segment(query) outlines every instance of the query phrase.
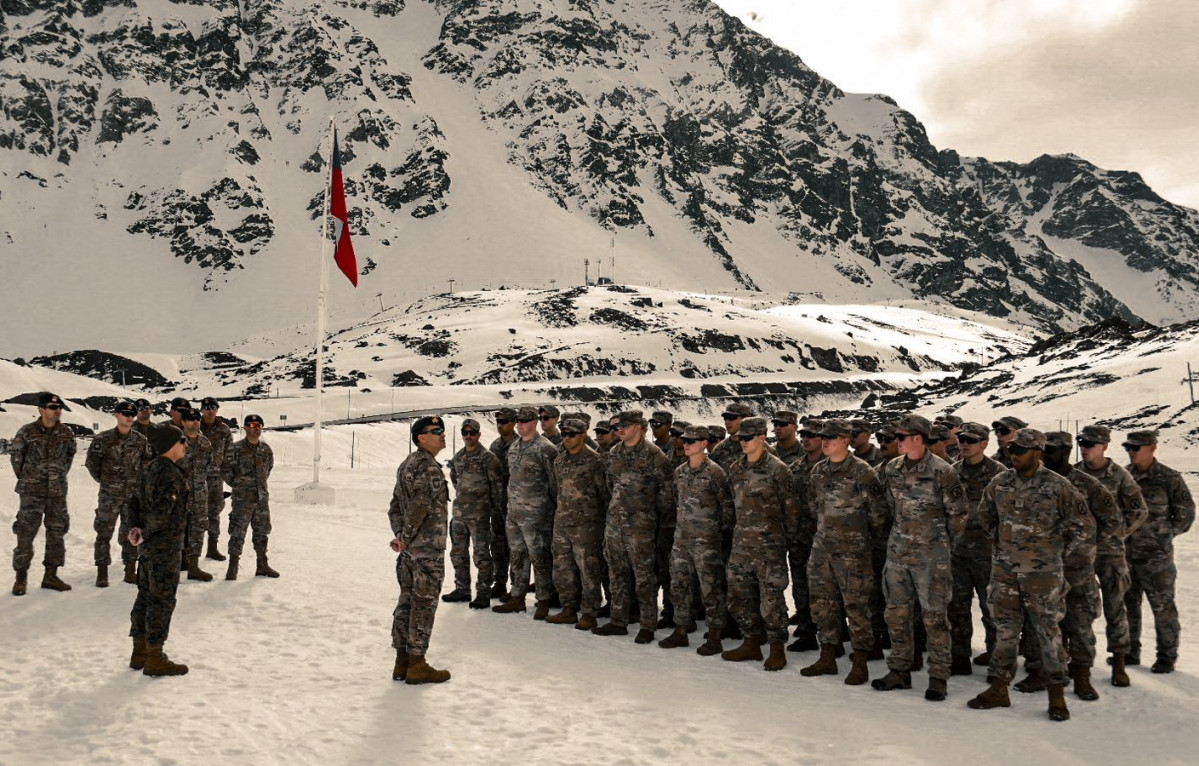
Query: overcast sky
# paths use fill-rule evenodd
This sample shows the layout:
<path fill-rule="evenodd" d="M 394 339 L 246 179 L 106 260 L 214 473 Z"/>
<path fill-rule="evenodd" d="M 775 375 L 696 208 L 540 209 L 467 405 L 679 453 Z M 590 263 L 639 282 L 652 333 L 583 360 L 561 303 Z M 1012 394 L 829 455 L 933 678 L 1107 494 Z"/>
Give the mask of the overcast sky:
<path fill-rule="evenodd" d="M 716 0 L 724 9 L 797 54 L 811 67 L 846 91 L 886 93 L 918 117 L 938 148 L 952 148 L 964 155 L 1025 162 L 1045 153 L 1074 153 L 1103 168 L 1138 171 L 1159 194 L 1174 202 L 1199 209 L 1199 0 L 811 0 Z"/>

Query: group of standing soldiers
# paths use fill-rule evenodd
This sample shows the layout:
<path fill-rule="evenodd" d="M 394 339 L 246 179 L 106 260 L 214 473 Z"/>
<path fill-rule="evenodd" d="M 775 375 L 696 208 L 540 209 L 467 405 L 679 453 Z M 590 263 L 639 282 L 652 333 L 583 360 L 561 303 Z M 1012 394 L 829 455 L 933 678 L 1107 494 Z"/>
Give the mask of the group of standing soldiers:
<path fill-rule="evenodd" d="M 108 588 L 112 538 L 117 528 L 125 582 L 139 587 L 131 618 L 132 656 L 129 666 L 150 675 L 179 675 L 187 672 L 187 666 L 171 662 L 161 649 L 167 637 L 181 570 L 192 580 L 211 581 L 214 577 L 200 568 L 199 561 L 207 537 L 207 559 L 226 561 L 218 546 L 226 483 L 231 488 L 232 505 L 229 517 L 229 562 L 225 580 L 236 580 L 246 532 L 250 528 L 257 557 L 257 576 L 279 577 L 266 558 L 270 521 L 267 481 L 273 466 L 272 450 L 261 438 L 263 419 L 255 414 L 244 418 L 245 438 L 234 442 L 229 425 L 218 415 L 219 401 L 206 396 L 197 410 L 183 397 L 171 401 L 169 421 L 151 423 L 152 404 L 145 399 L 117 404 L 114 427 L 93 436 L 84 465 L 100 487 L 94 520 L 96 587 Z M 13 526 L 15 536 L 13 596 L 25 596 L 35 537 L 42 526 L 46 531 L 43 588 L 58 591 L 72 590 L 57 574 L 65 559 L 65 539 L 70 520 L 67 504 L 68 474 L 76 453 L 75 433 L 61 421 L 64 404 L 59 396 L 47 392 L 39 397 L 38 419 L 22 427 L 12 441 L 10 457 L 21 502 Z"/>
<path fill-rule="evenodd" d="M 480 443 L 480 423 L 470 418 L 462 423 L 463 446 L 448 463 L 456 494 L 450 516 L 448 484 L 436 456 L 446 446 L 443 420 L 423 417 L 411 428 L 416 449 L 400 467 L 389 513 L 401 593 L 393 618 L 394 678 L 413 683 L 442 682 L 451 676 L 424 661 L 443 578 L 447 530 L 456 587 L 441 599 L 506 613 L 525 612 L 532 571 L 536 619 L 605 635 L 627 635 L 630 623 L 640 623 L 635 642 L 650 643 L 658 629 L 674 629 L 658 646 L 684 647 L 702 618 L 708 629 L 698 654 L 732 661 L 763 660 L 766 671 L 786 667 L 786 651 L 821 651 L 802 676 L 834 674 L 847 637 L 853 650 L 847 685 L 869 681 L 867 660 L 887 658 L 888 672 L 871 685 L 881 691 L 911 688 L 911 674 L 928 654 L 928 701 L 945 700 L 949 676 L 971 674 L 973 665 L 987 666 L 989 688 L 967 703 L 973 708 L 1009 706 L 1008 688 L 1022 652 L 1028 676 L 1015 686 L 1022 692 L 1048 690 L 1050 718 L 1068 719 L 1063 689 L 1070 680 L 1081 700 L 1099 698 L 1089 678 L 1097 650 L 1092 625 L 1103 607 L 1114 687 L 1130 685 L 1126 666 L 1140 663 L 1141 596 L 1147 595 L 1156 625 L 1156 673 L 1172 672 L 1179 646 L 1172 539 L 1194 523 L 1195 505 L 1179 473 L 1156 461 L 1157 432 L 1135 430 L 1122 442 L 1131 462 L 1123 468 L 1105 455 L 1112 435 L 1106 426 L 1089 425 L 1078 434 L 1037 431 L 1013 415 L 986 425 L 947 415 L 932 422 L 914 413 L 873 430 L 865 420 L 801 418 L 793 411 L 774 412 L 772 445 L 766 420 L 738 401 L 724 411 L 722 427 L 675 422 L 670 412 L 627 411 L 594 425 L 584 412 L 561 414 L 554 406 L 498 410 L 495 421 L 499 436 L 487 450 Z M 974 599 L 985 627 L 985 651 L 971 660 Z M 790 583 L 795 610 L 789 617 L 784 593 Z M 1083 458 L 1073 466 L 1068 458 L 1076 442 Z M 725 651 L 724 638 L 742 638 L 741 645 Z M 988 457 L 992 432 L 999 448 Z"/>

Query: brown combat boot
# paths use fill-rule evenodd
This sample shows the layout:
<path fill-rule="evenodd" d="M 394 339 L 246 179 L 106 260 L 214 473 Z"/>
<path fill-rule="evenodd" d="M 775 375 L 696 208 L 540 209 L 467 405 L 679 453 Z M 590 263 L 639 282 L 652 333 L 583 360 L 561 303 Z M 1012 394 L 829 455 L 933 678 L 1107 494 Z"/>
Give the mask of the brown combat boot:
<path fill-rule="evenodd" d="M 512 598 L 498 605 L 492 607 L 493 612 L 502 614 L 522 612 L 527 611 L 526 601 L 524 596 L 513 596 Z"/>
<path fill-rule="evenodd" d="M 869 654 L 855 651 L 853 657 L 853 664 L 850 672 L 846 677 L 844 681 L 845 685 L 862 685 L 869 679 L 868 664 Z"/>
<path fill-rule="evenodd" d="M 172 662 L 163 650 L 163 645 L 147 645 L 143 671 L 144 675 L 155 677 L 164 676 L 178 676 L 187 674 L 189 668 L 184 664 Z"/>
<path fill-rule="evenodd" d="M 213 580 L 213 575 L 204 571 L 199 568 L 199 558 L 197 554 L 194 556 L 189 556 L 188 561 L 187 579 L 208 582 Z"/>
<path fill-rule="evenodd" d="M 108 569 L 107 565 L 97 565 L 97 576 L 95 585 L 99 588 L 109 588 Z"/>
<path fill-rule="evenodd" d="M 535 609 L 533 617 L 534 620 L 545 621 L 548 617 L 550 606 L 550 600 L 537 600 L 535 603 Z"/>
<path fill-rule="evenodd" d="M 787 666 L 787 660 L 785 654 L 785 641 L 772 641 L 770 644 L 770 653 L 763 666 L 765 671 L 776 671 L 781 670 Z"/>
<path fill-rule="evenodd" d="M 1118 687 L 1130 687 L 1130 679 L 1126 670 L 1126 654 L 1121 652 L 1115 652 L 1110 659 L 1110 663 L 1112 668 L 1111 679 L 1111 685 Z"/>
<path fill-rule="evenodd" d="M 756 636 L 746 635 L 741 646 L 734 649 L 723 651 L 721 655 L 723 660 L 728 661 L 737 662 L 755 660 L 760 662 L 763 658 L 760 641 Z"/>
<path fill-rule="evenodd" d="M 1076 696 L 1085 701 L 1092 701 L 1100 699 L 1097 691 L 1093 686 L 1090 679 L 1090 667 L 1070 663 L 1068 667 L 1069 673 L 1073 681 L 1073 689 Z"/>
<path fill-rule="evenodd" d="M 1008 693 L 1008 682 L 998 679 L 994 679 L 986 690 L 967 702 L 967 706 L 973 709 L 990 709 L 1000 707 L 1010 707 L 1011 705 Z"/>
<path fill-rule="evenodd" d="M 988 649 L 973 659 L 973 664 L 979 666 L 989 666 L 991 658 L 991 653 Z"/>
<path fill-rule="evenodd" d="M 406 650 L 397 649 L 395 663 L 393 669 L 393 680 L 405 680 L 410 664 L 410 656 Z"/>
<path fill-rule="evenodd" d="M 226 561 L 226 557 L 218 550 L 218 535 L 210 533 L 208 536 L 208 540 L 206 558 L 220 562 Z"/>
<path fill-rule="evenodd" d="M 812 677 L 822 675 L 836 675 L 839 671 L 836 660 L 834 645 L 829 644 L 821 646 L 821 652 L 820 656 L 815 663 L 800 670 L 801 675 L 808 677 Z"/>
<path fill-rule="evenodd" d="M 929 701 L 944 701 L 947 697 L 947 681 L 944 679 L 930 678 L 928 686 L 925 693 L 925 699 Z"/>
<path fill-rule="evenodd" d="M 145 665 L 147 653 L 147 645 L 144 637 L 137 637 L 133 639 L 133 647 L 129 664 L 130 669 L 138 670 L 142 670 Z"/>
<path fill-rule="evenodd" d="M 583 631 L 589 631 L 596 627 L 597 623 L 596 616 L 583 614 L 579 619 L 575 626 L 575 629 Z"/>
<path fill-rule="evenodd" d="M 655 635 L 653 629 L 645 627 L 639 629 L 637 634 L 634 639 L 634 642 L 638 644 L 647 644 L 653 642 Z"/>
<path fill-rule="evenodd" d="M 722 653 L 723 649 L 721 638 L 721 631 L 713 630 L 710 629 L 705 636 L 705 642 L 697 648 L 697 653 L 701 656 L 711 656 Z"/>
<path fill-rule="evenodd" d="M 123 581 L 128 584 L 137 584 L 137 562 L 129 562 L 124 564 L 124 576 Z"/>
<path fill-rule="evenodd" d="M 410 654 L 409 661 L 405 682 L 410 685 L 433 683 L 442 683 L 448 681 L 452 674 L 447 670 L 439 670 L 429 665 L 425 660 L 424 655 Z"/>
<path fill-rule="evenodd" d="M 270 578 L 277 578 L 281 575 L 269 566 L 266 550 L 257 552 L 257 562 L 255 576 L 262 576 Z"/>
<path fill-rule="evenodd" d="M 618 625 L 611 621 L 601 626 L 592 627 L 591 632 L 596 635 L 605 636 L 621 636 L 628 635 L 628 627 L 623 625 Z"/>
<path fill-rule="evenodd" d="M 577 610 L 572 606 L 566 606 L 557 614 L 545 618 L 546 622 L 550 624 L 575 624 L 578 620 Z"/>
<path fill-rule="evenodd" d="M 1049 699 L 1048 712 L 1049 718 L 1054 721 L 1064 721 L 1069 720 L 1070 716 L 1064 697 L 1064 684 L 1052 684 L 1047 686 Z"/>
<path fill-rule="evenodd" d="M 57 575 L 57 567 L 47 566 L 45 569 L 45 573 L 41 584 L 41 588 L 54 590 L 60 592 L 70 591 L 72 587 L 60 579 Z"/>
<path fill-rule="evenodd" d="M 14 584 L 12 588 L 12 594 L 15 596 L 21 596 L 26 594 L 27 586 L 27 570 L 16 571 Z"/>
<path fill-rule="evenodd" d="M 659 647 L 668 649 L 671 648 L 685 647 L 689 646 L 689 639 L 685 626 L 676 626 L 673 632 L 664 639 L 658 642 Z"/>
<path fill-rule="evenodd" d="M 891 670 L 883 677 L 872 681 L 871 685 L 875 690 L 884 691 L 889 691 L 899 689 L 906 690 L 911 688 L 911 675 L 910 671 Z"/>
<path fill-rule="evenodd" d="M 1014 685 L 1017 690 L 1023 693 L 1034 693 L 1042 691 L 1046 689 L 1046 685 L 1042 671 L 1039 669 L 1028 670 L 1027 676 L 1022 680 Z"/>

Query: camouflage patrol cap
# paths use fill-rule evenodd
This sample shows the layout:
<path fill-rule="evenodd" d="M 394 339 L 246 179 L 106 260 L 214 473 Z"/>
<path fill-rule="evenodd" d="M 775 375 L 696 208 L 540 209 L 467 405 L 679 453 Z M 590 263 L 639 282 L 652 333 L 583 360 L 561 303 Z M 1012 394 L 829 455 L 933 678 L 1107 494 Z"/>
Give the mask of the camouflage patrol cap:
<path fill-rule="evenodd" d="M 707 428 L 709 442 L 714 440 L 718 441 L 722 440 L 726 437 L 727 433 L 726 429 L 721 425 L 708 425 Z"/>
<path fill-rule="evenodd" d="M 595 425 L 594 430 L 597 435 L 606 435 L 612 432 L 612 428 L 608 420 L 601 420 Z"/>
<path fill-rule="evenodd" d="M 625 427 L 642 425 L 644 421 L 643 411 L 639 410 L 622 411 L 618 416 L 619 420 L 619 427 L 623 428 Z"/>
<path fill-rule="evenodd" d="M 782 422 L 793 425 L 797 425 L 799 417 L 797 412 L 787 410 L 779 410 L 774 413 L 772 420 Z"/>
<path fill-rule="evenodd" d="M 138 410 L 151 409 L 152 405 L 148 400 L 143 398 L 139 398 L 134 402 L 135 406 Z"/>
<path fill-rule="evenodd" d="M 804 416 L 800 422 L 800 426 L 801 430 L 813 432 L 817 433 L 821 433 L 824 427 L 824 420 L 813 416 Z"/>
<path fill-rule="evenodd" d="M 944 424 L 950 429 L 959 428 L 963 425 L 964 421 L 960 416 L 952 415 L 943 415 L 937 417 L 935 420 Z"/>
<path fill-rule="evenodd" d="M 710 432 L 709 428 L 702 425 L 694 425 L 688 424 L 681 434 L 681 438 L 685 439 L 691 439 L 703 441 L 709 440 L 710 436 Z"/>
<path fill-rule="evenodd" d="M 579 411 L 573 412 L 564 412 L 561 417 L 563 422 L 570 419 L 580 420 L 589 426 L 592 420 L 589 414 Z"/>
<path fill-rule="evenodd" d="M 671 412 L 663 410 L 653 411 L 651 418 L 652 420 L 656 421 L 660 424 L 672 424 L 675 418 Z"/>
<path fill-rule="evenodd" d="M 1044 434 L 1046 448 L 1065 448 L 1067 452 L 1073 447 L 1073 438 L 1070 433 L 1063 431 L 1051 431 Z"/>
<path fill-rule="evenodd" d="M 162 455 L 169 451 L 185 437 L 182 430 L 170 423 L 151 426 L 148 437 L 149 444 L 155 456 Z"/>
<path fill-rule="evenodd" d="M 850 421 L 843 419 L 836 418 L 824 420 L 821 432 L 823 436 L 834 438 L 851 436 L 852 428 Z"/>
<path fill-rule="evenodd" d="M 671 426 L 670 433 L 672 437 L 681 437 L 684 432 L 691 424 L 687 421 L 681 421 L 675 420 Z"/>
<path fill-rule="evenodd" d="M 220 406 L 218 401 L 214 397 L 208 396 L 210 397 L 205 397 L 201 400 L 200 409 L 219 409 Z"/>
<path fill-rule="evenodd" d="M 1132 447 L 1153 446 L 1158 444 L 1158 431 L 1154 430 L 1143 430 L 1130 432 L 1121 446 L 1128 447 Z"/>
<path fill-rule="evenodd" d="M 913 433 L 917 433 L 923 435 L 927 441 L 930 437 L 932 425 L 925 417 L 915 414 L 907 414 L 898 420 L 894 425 L 896 430 L 902 429 Z"/>
<path fill-rule="evenodd" d="M 747 417 L 742 422 L 738 434 L 739 437 L 748 436 L 765 436 L 768 432 L 768 424 L 764 417 Z"/>
<path fill-rule="evenodd" d="M 560 417 L 560 411 L 555 405 L 544 405 L 539 407 L 538 414 L 554 418 Z"/>
<path fill-rule="evenodd" d="M 871 430 L 869 422 L 867 420 L 858 418 L 860 419 L 855 419 L 849 420 L 849 424 L 853 432 L 868 432 Z"/>
<path fill-rule="evenodd" d="M 175 397 L 170 404 L 170 408 L 172 411 L 178 409 L 189 409 L 191 405 L 188 399 L 181 397 Z"/>
<path fill-rule="evenodd" d="M 564 435 L 582 435 L 587 433 L 587 426 L 582 420 L 575 418 L 570 418 L 563 421 L 561 425 L 561 430 Z"/>
<path fill-rule="evenodd" d="M 480 431 L 481 427 L 478 420 L 472 418 L 468 418 L 463 420 L 461 427 L 462 430 L 472 429 L 476 431 Z"/>
<path fill-rule="evenodd" d="M 885 423 L 876 430 L 876 436 L 880 436 L 894 439 L 896 435 L 895 425 L 892 423 Z"/>
<path fill-rule="evenodd" d="M 731 415 L 737 418 L 742 418 L 753 417 L 754 411 L 749 405 L 742 402 L 733 402 L 725 408 L 722 415 Z"/>
<path fill-rule="evenodd" d="M 530 421 L 537 420 L 538 414 L 537 410 L 530 406 L 525 406 L 517 408 L 515 417 L 519 421 Z"/>
<path fill-rule="evenodd" d="M 1101 425 L 1088 425 L 1083 427 L 1078 437 L 1081 440 L 1085 440 L 1105 444 L 1109 444 L 1111 439 L 1111 432 L 1109 428 Z"/>
<path fill-rule="evenodd" d="M 1041 431 L 1034 429 L 1025 427 L 1016 431 L 1012 440 L 1009 445 L 1035 450 L 1044 450 L 1046 443 L 1046 437 Z"/>
<path fill-rule="evenodd" d="M 515 420 L 517 417 L 517 413 L 515 409 L 510 407 L 504 407 L 497 410 L 493 416 L 497 419 Z"/>
<path fill-rule="evenodd" d="M 411 438 L 414 443 L 418 443 L 418 438 L 427 428 L 431 427 L 444 428 L 444 421 L 438 416 L 426 416 L 418 419 L 411 425 Z M 249 423 L 249 415 L 246 422 Z"/>
<path fill-rule="evenodd" d="M 60 407 L 65 407 L 65 406 L 62 400 L 58 395 L 44 391 L 38 398 L 38 408 L 44 408 L 53 405 L 57 405 Z"/>
<path fill-rule="evenodd" d="M 942 422 L 933 423 L 930 429 L 929 442 L 931 443 L 948 440 L 950 435 L 948 426 Z"/>
<path fill-rule="evenodd" d="M 243 422 L 243 426 L 247 426 L 254 424 L 261 426 L 264 426 L 263 418 L 259 415 L 255 414 L 245 415 Z"/>
<path fill-rule="evenodd" d="M 961 425 L 959 432 L 959 436 L 963 436 L 978 439 L 982 441 L 989 441 L 990 430 L 986 425 L 975 422 L 966 422 Z"/>
<path fill-rule="evenodd" d="M 1029 424 L 1019 418 L 1012 416 L 1005 416 L 991 423 L 993 429 L 997 430 L 1001 428 L 1007 428 L 1015 431 L 1020 429 L 1027 428 Z"/>

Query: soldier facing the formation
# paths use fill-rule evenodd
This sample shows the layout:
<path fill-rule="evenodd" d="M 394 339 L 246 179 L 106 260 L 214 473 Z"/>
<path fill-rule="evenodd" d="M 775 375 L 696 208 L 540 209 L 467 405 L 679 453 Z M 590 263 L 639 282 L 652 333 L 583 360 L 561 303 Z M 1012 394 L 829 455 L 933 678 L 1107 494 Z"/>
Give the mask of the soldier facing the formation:
<path fill-rule="evenodd" d="M 242 419 L 246 437 L 229 445 L 222 466 L 223 479 L 232 489 L 229 523 L 229 563 L 225 580 L 237 580 L 240 559 L 248 527 L 252 532 L 252 543 L 257 556 L 256 576 L 279 577 L 279 573 L 270 567 L 267 555 L 269 535 L 271 531 L 268 480 L 274 464 L 272 449 L 261 438 L 263 423 L 262 416 L 251 414 Z"/>
<path fill-rule="evenodd" d="M 119 522 L 120 530 L 118 538 L 125 570 L 125 582 L 136 583 L 137 550 L 127 539 L 128 529 L 124 512 L 125 504 L 136 483 L 139 472 L 148 461 L 150 451 L 146 438 L 131 427 L 138 412 L 132 403 L 126 402 L 118 405 L 115 413 L 116 427 L 96 435 L 89 447 L 85 462 L 88 472 L 99 485 L 99 491 L 94 526 L 96 534 L 95 549 L 95 564 L 97 568 L 96 587 L 108 587 L 108 568 L 111 563 L 111 540 Z"/>

